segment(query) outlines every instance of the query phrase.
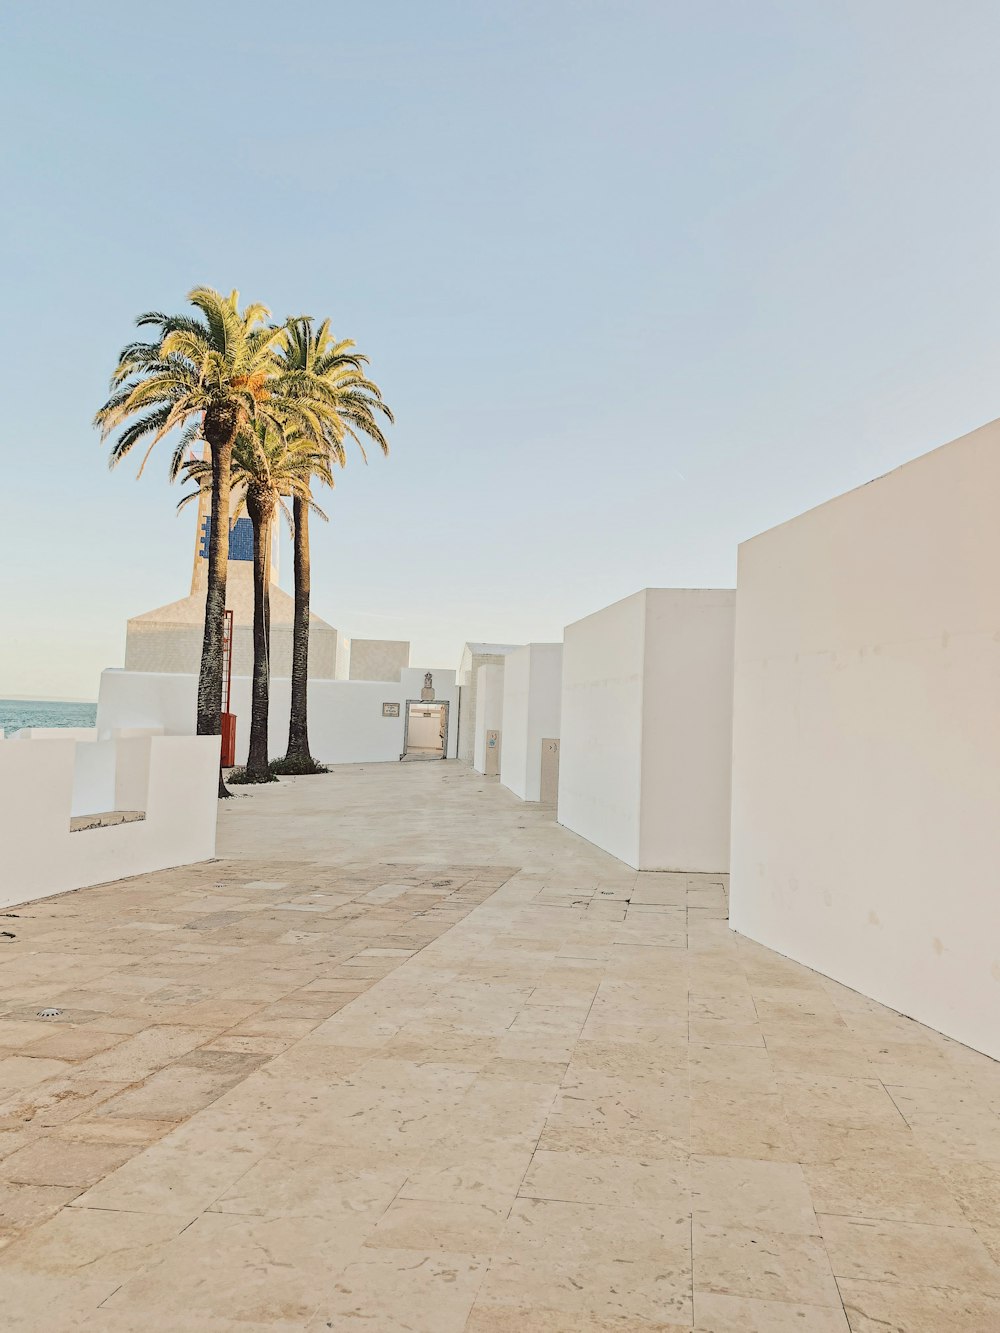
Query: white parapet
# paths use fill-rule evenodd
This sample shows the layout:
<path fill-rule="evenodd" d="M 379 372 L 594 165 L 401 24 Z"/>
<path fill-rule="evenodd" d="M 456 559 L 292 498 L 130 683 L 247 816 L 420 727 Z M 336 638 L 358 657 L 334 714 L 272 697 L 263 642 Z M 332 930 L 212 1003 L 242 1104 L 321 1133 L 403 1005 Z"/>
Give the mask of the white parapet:
<path fill-rule="evenodd" d="M 504 666 L 502 715 L 503 719 L 503 744 L 500 767 L 500 782 L 523 800 L 535 802 L 541 800 L 542 753 L 543 740 L 560 738 L 563 647 L 561 643 L 532 643 L 507 655 Z"/>
<path fill-rule="evenodd" d="M 211 859 L 215 851 L 219 738 L 136 735 L 99 742 L 49 739 L 24 743 L 0 742 L 0 906 L 5 907 L 150 871 Z"/>
<path fill-rule="evenodd" d="M 1000 1058 L 1000 525 L 1000 423 L 993 423 L 744 544 L 740 547 L 735 680 L 732 925 L 746 935 L 983 1052 Z"/>
<path fill-rule="evenodd" d="M 407 702 L 419 699 L 426 675 L 430 673 L 436 700 L 448 705 L 448 758 L 456 757 L 458 738 L 458 690 L 454 670 L 403 668 L 399 680 L 386 682 L 310 679 L 308 689 L 308 722 L 312 757 L 325 764 L 398 761 L 403 750 Z M 196 721 L 197 679 L 192 674 L 136 672 L 111 669 L 102 672 L 97 715 L 98 734 L 103 736 L 129 728 L 160 727 L 167 735 L 193 735 Z M 284 756 L 287 745 L 291 690 L 288 678 L 272 677 L 270 685 L 269 751 L 272 758 Z M 251 712 L 251 679 L 233 676 L 230 707 L 237 717 L 236 762 L 244 763 L 248 753 Z"/>
<path fill-rule="evenodd" d="M 558 821 L 637 869 L 725 872 L 729 863 L 734 591 L 713 589 L 646 589 L 567 627 L 564 640 Z"/>

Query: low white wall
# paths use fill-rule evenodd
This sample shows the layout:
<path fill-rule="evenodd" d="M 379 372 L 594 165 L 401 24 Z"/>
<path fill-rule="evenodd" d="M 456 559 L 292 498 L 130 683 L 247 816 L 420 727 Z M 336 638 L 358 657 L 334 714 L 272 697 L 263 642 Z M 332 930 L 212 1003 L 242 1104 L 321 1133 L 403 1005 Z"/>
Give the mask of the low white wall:
<path fill-rule="evenodd" d="M 502 732 L 503 720 L 504 664 L 487 664 L 478 667 L 476 675 L 476 696 L 475 729 L 473 752 L 473 766 L 476 771 L 485 774 L 487 759 L 487 731 L 494 730 L 500 731 L 501 760 L 503 740 Z"/>
<path fill-rule="evenodd" d="M 566 628 L 564 641 L 558 821 L 637 869 L 720 872 L 729 869 L 729 842 L 734 594 L 731 590 L 646 589 Z"/>
<path fill-rule="evenodd" d="M 309 680 L 309 737 L 312 756 L 324 764 L 398 761 L 402 750 L 407 699 L 419 699 L 419 686 L 414 690 L 416 672 L 404 671 L 402 682 L 377 682 L 317 679 Z M 97 716 L 98 734 L 105 735 L 114 729 L 159 726 L 169 735 L 191 735 L 195 731 L 197 683 L 194 675 L 139 673 L 110 669 L 102 673 Z M 269 749 L 272 757 L 283 757 L 287 747 L 291 682 L 286 678 L 272 678 L 269 715 Z M 232 678 L 231 705 L 237 716 L 236 761 L 244 764 L 249 746 L 251 681 L 245 677 Z M 436 699 L 449 704 L 448 758 L 455 758 L 457 742 L 458 689 L 454 685 L 438 687 L 438 681 L 453 673 L 434 671 Z M 382 703 L 397 703 L 400 716 L 391 719 L 383 716 Z"/>
<path fill-rule="evenodd" d="M 69 831 L 78 752 L 98 748 L 95 742 L 45 740 L 45 744 L 0 744 L 0 844 L 3 850 L 3 873 L 0 882 L 0 907 L 4 908 L 78 888 L 211 858 L 215 851 L 219 749 L 218 738 L 152 736 L 117 742 L 129 752 L 122 771 L 122 797 L 133 803 L 142 797 L 142 805 L 117 806 L 115 796 L 108 808 L 145 809 L 144 820 L 75 832 Z M 136 756 L 145 750 L 149 764 L 141 778 L 135 771 Z M 91 794 L 109 795 L 104 776 Z"/>
<path fill-rule="evenodd" d="M 53 727 L 51 728 L 21 728 L 10 735 L 7 739 L 28 740 L 52 739 L 57 740 L 79 740 L 84 741 L 97 739 L 97 728 Z"/>
<path fill-rule="evenodd" d="M 505 661 L 503 691 L 503 741 L 501 755 L 500 782 L 525 801 L 539 801 L 541 793 L 542 739 L 560 737 L 563 644 L 528 644 L 509 654 Z"/>
<path fill-rule="evenodd" d="M 1000 1057 L 1000 529 L 1000 423 L 994 423 L 740 546 L 737 609 L 731 921 L 741 932 L 993 1057 Z"/>

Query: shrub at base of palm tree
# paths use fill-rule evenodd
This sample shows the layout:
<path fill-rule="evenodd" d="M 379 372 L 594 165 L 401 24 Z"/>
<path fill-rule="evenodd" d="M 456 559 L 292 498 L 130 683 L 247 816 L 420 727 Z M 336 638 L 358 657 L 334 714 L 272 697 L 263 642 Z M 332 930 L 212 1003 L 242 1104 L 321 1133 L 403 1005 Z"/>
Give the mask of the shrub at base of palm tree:
<path fill-rule="evenodd" d="M 246 768 L 241 766 L 233 769 L 228 778 L 229 785 L 252 785 L 260 783 L 269 783 L 278 781 L 277 777 L 268 770 L 264 770 L 263 775 L 249 772 Z"/>
<path fill-rule="evenodd" d="M 330 769 L 325 765 L 314 760 L 310 755 L 304 757 L 294 756 L 288 756 L 270 761 L 269 768 L 272 774 L 283 776 L 293 776 L 323 774 L 329 773 Z"/>

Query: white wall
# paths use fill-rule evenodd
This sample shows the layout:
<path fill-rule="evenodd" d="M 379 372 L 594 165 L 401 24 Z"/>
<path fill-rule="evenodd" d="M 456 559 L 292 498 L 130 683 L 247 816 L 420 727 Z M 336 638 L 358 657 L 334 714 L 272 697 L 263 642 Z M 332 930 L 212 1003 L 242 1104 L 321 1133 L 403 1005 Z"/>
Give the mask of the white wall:
<path fill-rule="evenodd" d="M 647 591 L 644 661 L 644 707 L 639 867 L 649 869 L 684 869 L 694 871 L 728 871 L 730 858 L 733 666 L 735 614 L 735 591 L 652 589 Z"/>
<path fill-rule="evenodd" d="M 461 689 L 459 731 L 459 759 L 474 766 L 477 709 L 476 698 L 478 671 L 482 665 L 502 665 L 507 654 L 515 650 L 516 645 L 509 645 L 486 643 L 465 643 L 457 675 L 457 682 Z"/>
<path fill-rule="evenodd" d="M 500 781 L 524 801 L 539 801 L 541 792 L 542 739 L 559 737 L 562 689 L 562 643 L 550 644 L 530 644 L 507 655 L 504 666 L 503 703 L 503 741 L 501 755 Z"/>
<path fill-rule="evenodd" d="M 323 763 L 396 762 L 402 754 L 406 699 L 419 697 L 419 687 L 413 692 L 412 672 L 405 671 L 401 682 L 376 682 L 316 679 L 309 680 L 309 734 L 312 757 Z M 110 669 L 102 673 L 97 716 L 98 734 L 107 735 L 113 729 L 160 726 L 169 735 L 191 735 L 195 731 L 197 682 L 194 675 L 139 673 Z M 269 746 L 271 757 L 280 757 L 286 752 L 290 698 L 290 680 L 272 677 L 269 716 Z M 232 706 L 237 715 L 236 762 L 245 763 L 249 744 L 251 681 L 245 677 L 232 678 Z M 448 758 L 456 757 L 458 689 L 455 685 L 436 687 L 452 673 L 434 671 L 437 700 L 449 703 Z M 382 717 L 382 702 L 398 703 L 399 718 Z"/>
<path fill-rule="evenodd" d="M 732 925 L 745 934 L 994 1057 L 1000 1057 L 1000 529 L 1000 423 L 993 423 L 740 547 L 735 683 Z"/>
<path fill-rule="evenodd" d="M 486 733 L 490 730 L 500 731 L 501 759 L 503 740 L 502 731 L 503 721 L 504 666 L 500 664 L 487 664 L 478 667 L 476 675 L 476 703 L 473 766 L 476 771 L 485 774 L 487 757 Z"/>
<path fill-rule="evenodd" d="M 633 867 L 638 866 L 643 705 L 643 656 L 645 621 L 645 593 L 640 592 L 567 627 L 564 634 L 563 681 L 558 821 Z"/>
<path fill-rule="evenodd" d="M 117 743 L 127 753 L 121 765 L 120 794 L 129 804 L 103 807 L 145 809 L 143 821 L 70 832 L 78 752 L 95 749 L 98 743 L 50 740 L 24 743 L 0 742 L 0 908 L 124 877 L 208 859 L 215 853 L 219 738 L 151 736 L 126 739 Z M 103 800 L 110 792 L 103 778 L 90 792 Z M 135 770 L 139 753 L 149 758 L 141 776 Z"/>
<path fill-rule="evenodd" d="M 558 821 L 634 867 L 645 870 L 724 871 L 728 869 L 734 594 L 731 590 L 646 589 L 566 628 L 564 645 Z"/>
<path fill-rule="evenodd" d="M 435 704 L 428 703 L 425 710 L 416 705 L 410 709 L 407 743 L 409 748 L 439 749 L 441 742 L 440 732 L 441 724 L 440 708 Z"/>

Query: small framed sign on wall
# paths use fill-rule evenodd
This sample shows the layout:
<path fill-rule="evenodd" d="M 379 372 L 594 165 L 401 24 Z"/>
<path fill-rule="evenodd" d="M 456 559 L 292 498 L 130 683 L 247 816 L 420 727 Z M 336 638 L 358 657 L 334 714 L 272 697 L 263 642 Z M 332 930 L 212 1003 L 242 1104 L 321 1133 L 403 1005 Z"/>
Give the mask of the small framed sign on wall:
<path fill-rule="evenodd" d="M 400 704 L 397 702 L 383 702 L 382 707 L 382 713 L 383 717 L 396 718 L 400 717 Z"/>

